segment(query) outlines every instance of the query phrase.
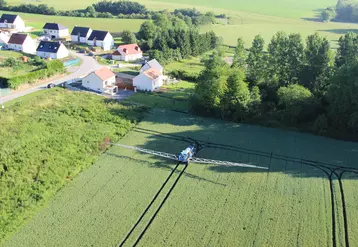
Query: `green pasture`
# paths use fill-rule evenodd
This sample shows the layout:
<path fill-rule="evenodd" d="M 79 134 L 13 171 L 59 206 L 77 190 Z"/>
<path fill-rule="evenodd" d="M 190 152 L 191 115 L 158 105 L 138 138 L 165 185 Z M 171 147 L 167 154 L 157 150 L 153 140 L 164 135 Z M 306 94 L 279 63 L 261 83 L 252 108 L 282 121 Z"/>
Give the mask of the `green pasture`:
<path fill-rule="evenodd" d="M 196 164 L 192 163 L 183 174 L 174 190 L 141 240 L 138 246 L 295 246 L 332 246 L 332 224 L 329 181 L 325 173 L 315 167 L 303 165 L 299 162 L 292 162 L 260 156 L 257 152 L 249 154 L 242 151 L 227 150 L 206 147 L 198 155 L 199 157 L 225 160 L 268 167 L 269 171 L 246 168 Z M 56 195 L 49 205 L 31 220 L 3 246 L 48 246 L 56 242 L 56 246 L 115 246 L 121 242 L 154 196 L 156 192 L 174 167 L 176 162 L 118 147 L 111 147 L 92 167 L 82 173 Z M 158 136 L 156 132 L 202 140 L 222 144 L 292 156 L 355 167 L 358 156 L 358 147 L 356 143 L 343 142 L 321 137 L 255 126 L 236 124 L 158 109 L 147 114 L 140 124 L 119 142 L 124 144 L 176 154 L 186 146 L 188 142 Z M 355 246 L 357 233 L 358 210 L 355 203 L 358 195 L 357 175 L 348 174 L 343 179 L 346 196 L 351 246 Z M 180 166 L 124 246 L 132 246 L 149 221 L 184 166 Z M 344 245 L 340 206 L 337 204 L 337 246 Z M 335 180 L 334 187 L 335 199 L 339 202 L 340 195 L 338 185 Z"/>
<path fill-rule="evenodd" d="M 254 0 L 250 1 L 238 0 L 225 0 L 221 1 L 209 0 L 200 0 L 195 2 L 188 0 L 138 0 L 150 9 L 166 9 L 183 8 L 188 6 L 206 10 L 208 9 L 215 10 L 215 12 L 239 11 L 241 11 L 276 16 L 293 18 L 310 17 L 314 16 L 319 10 L 336 4 L 336 0 L 320 0 L 314 1 L 304 0 L 300 1 L 290 0 Z M 87 0 L 71 1 L 66 0 L 62 1 L 48 0 L 44 1 L 40 1 L 35 2 L 39 4 L 44 3 L 59 9 L 82 9 L 93 3 L 98 2 L 94 0 L 86 1 Z M 9 4 L 17 4 L 28 3 L 28 1 L 22 0 L 9 0 Z"/>

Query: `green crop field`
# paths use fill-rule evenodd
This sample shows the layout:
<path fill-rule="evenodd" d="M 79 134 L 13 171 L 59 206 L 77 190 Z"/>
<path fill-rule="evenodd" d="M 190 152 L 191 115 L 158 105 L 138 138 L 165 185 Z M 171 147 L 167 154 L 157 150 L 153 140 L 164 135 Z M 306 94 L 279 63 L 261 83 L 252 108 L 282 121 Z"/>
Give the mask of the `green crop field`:
<path fill-rule="evenodd" d="M 269 170 L 196 164 L 190 164 L 181 176 L 184 165 L 178 167 L 150 208 L 129 237 L 123 246 L 131 246 L 140 238 L 139 246 L 333 246 L 332 230 L 335 232 L 335 241 L 338 246 L 344 246 L 345 228 L 343 218 L 340 188 L 337 178 L 332 179 L 333 194 L 330 189 L 329 170 L 317 164 L 305 165 L 299 160 L 309 159 L 356 168 L 358 157 L 358 143 L 343 142 L 316 136 L 260 127 L 223 122 L 160 109 L 153 109 L 137 127 L 122 139 L 119 143 L 166 152 L 176 153 L 187 145 L 190 137 L 204 144 L 210 141 L 212 147 L 206 146 L 199 152 L 198 157 L 226 160 L 269 167 Z M 16 246 L 59 246 L 112 246 L 120 244 L 171 172 L 175 167 L 176 162 L 118 147 L 111 147 L 92 167 L 82 173 L 69 185 L 60 191 L 50 204 L 32 219 L 3 246 Z M 358 195 L 357 174 L 346 172 L 342 178 L 348 227 L 348 237 L 351 246 L 357 246 L 357 234 L 358 210 L 356 203 Z M 286 160 L 280 155 L 297 156 L 298 160 Z M 166 201 L 165 197 L 178 178 L 180 178 Z M 331 194 L 333 196 L 335 209 L 332 214 Z M 152 224 L 145 230 L 153 216 Z M 231 145 L 231 148 L 219 144 Z M 155 218 L 155 211 L 160 208 Z M 334 172 L 340 173 L 339 169 Z"/>

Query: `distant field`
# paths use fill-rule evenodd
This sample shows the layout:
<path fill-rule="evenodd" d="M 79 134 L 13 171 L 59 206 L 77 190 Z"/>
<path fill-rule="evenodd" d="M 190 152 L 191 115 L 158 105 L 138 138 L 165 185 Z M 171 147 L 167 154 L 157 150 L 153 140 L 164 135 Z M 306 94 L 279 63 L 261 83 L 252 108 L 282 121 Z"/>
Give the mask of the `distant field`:
<path fill-rule="evenodd" d="M 118 32 L 120 32 L 126 29 L 136 32 L 139 31 L 140 26 L 143 20 L 131 19 L 103 19 L 72 17 L 52 16 L 31 14 L 21 13 L 17 13 L 26 21 L 26 25 L 34 27 L 35 29 L 42 30 L 43 25 L 47 22 L 56 22 L 66 26 L 71 30 L 75 25 L 80 26 L 88 26 L 94 29 L 106 30 L 111 31 L 114 35 Z M 0 14 L 9 13 L 4 11 L 0 11 Z"/>
<path fill-rule="evenodd" d="M 240 11 L 276 16 L 293 18 L 312 17 L 316 15 L 319 10 L 336 4 L 336 0 L 315 0 L 317 1 L 303 0 L 299 1 L 295 0 L 253 0 L 249 1 L 241 0 L 224 0 L 220 1 L 212 0 L 199 0 L 194 2 L 190 0 L 137 0 L 151 9 L 165 8 L 170 9 L 179 8 L 189 6 L 194 6 L 200 9 L 202 8 L 207 9 L 214 9 L 225 12 L 229 10 Z M 92 3 L 97 2 L 96 0 L 85 0 L 73 1 L 65 0 L 61 1 L 53 0 L 40 0 L 35 3 L 45 3 L 60 9 L 78 9 L 86 7 Z M 34 3 L 33 1 L 21 0 L 9 0 L 8 2 L 13 4 L 28 3 Z"/>
<path fill-rule="evenodd" d="M 235 167 L 194 164 L 189 164 L 169 198 L 164 204 L 139 243 L 139 246 L 332 246 L 332 211 L 330 199 L 330 188 L 328 176 L 315 166 L 305 166 L 300 163 L 268 158 L 255 153 L 214 147 L 205 147 L 197 156 L 201 157 L 233 161 L 248 164 L 259 164 L 270 168 L 269 171 Z M 55 242 L 58 247 L 107 246 L 116 246 L 122 241 L 174 167 L 175 162 L 117 147 L 112 147 L 98 159 L 96 164 L 81 174 L 69 185 L 59 192 L 52 202 L 17 233 L 3 246 L 50 246 Z M 121 143 L 165 152 L 176 153 L 188 144 L 187 137 L 227 145 L 322 161 L 356 167 L 355 161 L 358 159 L 357 144 L 339 141 L 303 134 L 246 125 L 235 124 L 157 109 L 147 115 L 137 128 L 122 139 Z M 358 195 L 357 176 L 347 172 L 343 180 L 346 197 L 351 247 L 356 245 L 358 211 L 355 202 Z M 124 246 L 132 246 L 151 218 L 184 166 L 180 166 L 158 197 L 146 215 L 140 222 Z M 337 246 L 344 246 L 344 232 L 338 183 L 334 182 L 334 195 L 336 204 L 335 221 Z M 172 140 L 173 135 L 182 137 L 182 140 Z M 166 135 L 158 135 L 157 131 Z"/>

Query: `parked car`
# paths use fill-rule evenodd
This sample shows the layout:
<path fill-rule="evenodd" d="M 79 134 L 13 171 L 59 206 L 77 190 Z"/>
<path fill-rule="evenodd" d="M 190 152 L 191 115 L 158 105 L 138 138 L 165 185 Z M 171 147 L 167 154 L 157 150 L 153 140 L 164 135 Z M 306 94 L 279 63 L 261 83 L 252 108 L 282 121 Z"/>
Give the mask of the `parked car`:
<path fill-rule="evenodd" d="M 47 86 L 47 88 L 54 88 L 56 85 L 53 83 L 49 83 Z"/>

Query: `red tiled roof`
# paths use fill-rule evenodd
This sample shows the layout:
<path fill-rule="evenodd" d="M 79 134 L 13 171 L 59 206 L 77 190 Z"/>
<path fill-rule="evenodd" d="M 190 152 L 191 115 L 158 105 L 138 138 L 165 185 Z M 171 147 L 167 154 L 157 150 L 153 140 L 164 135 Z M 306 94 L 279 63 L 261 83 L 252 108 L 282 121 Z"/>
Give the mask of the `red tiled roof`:
<path fill-rule="evenodd" d="M 110 79 L 110 78 L 115 76 L 115 75 L 111 70 L 106 67 L 104 67 L 100 69 L 93 72 L 97 75 L 97 76 L 103 80 L 107 80 Z"/>
<path fill-rule="evenodd" d="M 142 52 L 140 48 L 137 44 L 129 44 L 127 45 L 122 45 L 118 46 L 117 51 L 124 51 L 122 52 L 126 55 L 131 55 L 143 53 Z"/>
<path fill-rule="evenodd" d="M 10 38 L 8 42 L 10 44 L 17 44 L 22 45 L 27 37 L 29 35 L 25 34 L 13 33 Z"/>
<path fill-rule="evenodd" d="M 153 80 L 158 78 L 160 76 L 160 72 L 156 69 L 155 68 L 151 68 L 147 70 L 142 73 L 147 76 L 149 78 Z"/>

